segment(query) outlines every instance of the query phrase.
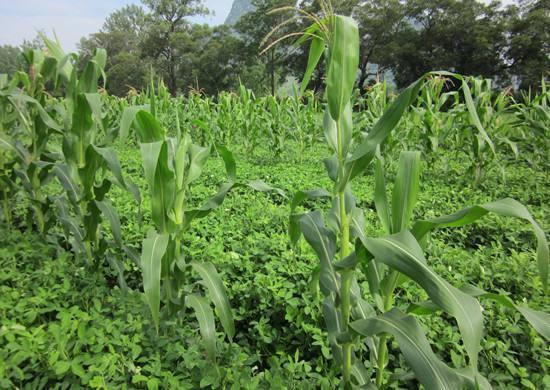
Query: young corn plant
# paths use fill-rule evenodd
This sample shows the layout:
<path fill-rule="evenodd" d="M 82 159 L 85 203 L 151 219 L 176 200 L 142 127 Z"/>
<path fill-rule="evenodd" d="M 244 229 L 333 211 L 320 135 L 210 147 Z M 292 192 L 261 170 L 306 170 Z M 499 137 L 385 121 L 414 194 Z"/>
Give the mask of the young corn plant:
<path fill-rule="evenodd" d="M 190 135 L 181 130 L 178 118 L 176 122 L 176 137 L 168 137 L 165 130 L 155 117 L 155 96 L 151 95 L 151 112 L 144 109 L 134 111 L 132 116 L 128 115 L 122 126 L 126 129 L 133 127 L 137 133 L 140 145 L 143 166 L 150 193 L 152 217 L 154 228 L 150 230 L 142 245 L 141 263 L 145 298 L 150 309 L 157 333 L 160 323 L 162 301 L 168 314 L 172 315 L 182 311 L 187 307 L 194 310 L 206 348 L 206 352 L 210 359 L 215 359 L 217 338 L 215 331 L 214 312 L 219 319 L 227 337 L 231 340 L 235 333 L 234 319 L 225 288 L 213 264 L 186 257 L 183 242 L 184 235 L 191 227 L 193 221 L 205 217 L 222 204 L 227 194 L 234 188 L 244 186 L 236 180 L 236 164 L 232 153 L 222 145 L 214 149 L 223 159 L 229 180 L 222 184 L 216 194 L 207 200 L 198 208 L 193 206 L 190 201 L 193 184 L 199 179 L 206 161 L 213 149 L 192 144 Z M 259 191 L 268 191 L 275 190 L 260 181 L 247 183 L 252 188 Z M 213 302 L 215 311 L 210 307 Z"/>
<path fill-rule="evenodd" d="M 71 245 L 76 255 L 86 260 L 87 265 L 96 267 L 100 265 L 104 257 L 116 270 L 122 285 L 122 267 L 111 248 L 124 248 L 118 215 L 107 195 L 113 183 L 132 194 L 139 204 L 140 198 L 138 187 L 124 178 L 116 153 L 112 149 L 97 145 L 97 138 L 104 130 L 104 111 L 101 97 L 98 92 L 99 81 L 104 75 L 103 70 L 107 56 L 104 50 L 97 50 L 95 54 L 85 65 L 81 73 L 76 69 L 77 55 L 65 54 L 59 43 L 43 37 L 50 54 L 57 60 L 58 83 L 65 88 L 66 96 L 64 103 L 57 106 L 58 115 L 63 119 L 62 159 L 55 163 L 53 170 L 65 193 L 57 198 L 56 203 L 59 210 L 59 218 L 64 229 L 66 239 Z M 109 222 L 115 245 L 112 245 L 102 230 L 101 225 L 104 218 Z"/>
<path fill-rule="evenodd" d="M 380 146 L 394 129 L 406 110 L 415 100 L 426 79 L 434 75 L 452 77 L 461 81 L 465 99 L 470 107 L 472 98 L 464 77 L 446 72 L 429 73 L 408 87 L 393 101 L 359 144 L 353 145 L 351 99 L 358 65 L 359 37 L 357 25 L 352 19 L 331 13 L 329 8 L 324 19 L 309 15 L 315 23 L 305 32 L 313 40 L 304 82 L 324 53 L 326 61 L 326 106 L 324 128 L 326 139 L 334 154 L 324 161 L 327 172 L 334 184 L 333 191 L 322 189 L 298 192 L 292 200 L 289 233 L 294 244 L 302 234 L 320 260 L 319 285 L 324 296 L 323 311 L 334 360 L 341 370 L 344 387 L 386 388 L 396 385 L 398 376 L 390 375 L 386 369 L 389 360 L 388 345 L 390 336 L 395 338 L 407 363 L 420 383 L 427 389 L 489 388 L 489 384 L 478 372 L 477 363 L 483 329 L 482 310 L 478 300 L 472 296 L 494 296 L 471 288 L 463 291 L 449 284 L 428 265 L 419 242 L 434 228 L 448 226 L 460 226 L 473 222 L 489 212 L 525 219 L 531 223 L 538 240 L 538 263 L 542 284 L 546 289 L 548 274 L 548 247 L 544 234 L 524 206 L 510 199 L 472 207 L 444 217 L 411 223 L 418 186 L 420 153 L 411 151 L 402 154 L 390 204 L 386 194 L 382 158 L 377 159 L 375 202 L 382 223 L 388 235 L 376 238 L 366 237 L 365 218 L 352 193 L 352 180 L 364 172 L 369 163 L 379 154 Z M 469 359 L 467 368 L 452 368 L 439 359 L 433 351 L 423 329 L 412 310 L 404 312 L 395 289 L 406 283 L 416 283 L 430 296 L 429 306 L 442 311 L 453 317 L 457 324 Z M 505 304 L 516 308 L 547 338 L 548 332 L 544 324 L 549 315 L 515 305 L 511 300 L 504 298 Z M 330 198 L 333 206 L 326 216 L 320 211 L 297 213 L 296 208 L 307 198 Z M 361 291 L 358 278 L 367 279 L 369 291 Z M 367 362 L 363 362 L 363 350 L 366 346 L 368 353 Z M 476 116 L 474 109 L 470 114 L 475 122 Z"/>
<path fill-rule="evenodd" d="M 44 233 L 55 219 L 51 209 L 52 201 L 44 192 L 44 188 L 52 178 L 52 163 L 56 156 L 49 142 L 53 136 L 62 132 L 61 126 L 51 118 L 56 115 L 52 107 L 46 109 L 48 94 L 45 87 L 47 83 L 54 80 L 57 64 L 55 59 L 44 55 L 43 51 L 30 49 L 23 53 L 23 57 L 28 68 L 27 72 L 17 72 L 9 82 L 7 76 L 3 77 L 0 88 L 0 170 L 1 193 L 4 213 L 6 220 L 11 221 L 11 214 L 9 201 L 22 188 L 33 212 L 28 214 L 27 218 L 29 226 L 35 225 L 40 233 Z"/>

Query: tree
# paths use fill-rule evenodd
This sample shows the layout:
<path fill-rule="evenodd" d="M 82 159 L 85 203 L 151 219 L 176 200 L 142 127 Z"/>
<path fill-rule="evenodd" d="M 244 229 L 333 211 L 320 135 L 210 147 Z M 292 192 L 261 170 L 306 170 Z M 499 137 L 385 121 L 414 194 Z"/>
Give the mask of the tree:
<path fill-rule="evenodd" d="M 437 69 L 451 70 L 463 74 L 487 77 L 498 77 L 503 78 L 506 74 L 506 68 L 502 54 L 506 45 L 506 22 L 505 13 L 501 10 L 500 3 L 496 2 L 486 5 L 475 0 L 409 0 L 406 4 L 406 17 L 409 23 L 397 32 L 388 47 L 391 54 L 389 65 L 394 72 L 399 86 L 408 84 L 427 71 Z"/>
<path fill-rule="evenodd" d="M 407 22 L 405 18 L 405 7 L 402 1 L 398 0 L 370 0 L 361 2 L 353 9 L 353 16 L 359 22 L 360 42 L 360 60 L 359 67 L 360 73 L 357 85 L 364 93 L 368 78 L 382 73 L 391 66 L 391 48 L 395 46 L 395 35 L 407 27 Z"/>
<path fill-rule="evenodd" d="M 284 41 L 279 44 L 269 47 L 270 42 L 277 38 L 289 33 L 299 31 L 297 24 L 293 18 L 295 12 L 289 11 L 272 13 L 273 10 L 287 6 L 294 6 L 296 2 L 291 0 L 254 0 L 252 3 L 255 10 L 242 16 L 235 26 L 235 28 L 243 41 L 242 49 L 249 58 L 248 64 L 251 65 L 256 62 L 263 62 L 265 69 L 265 79 L 269 80 L 269 90 L 274 96 L 276 89 L 276 85 L 277 79 L 282 79 L 289 73 L 282 71 L 277 78 L 277 73 L 280 72 L 284 61 L 290 57 L 289 52 L 294 49 L 291 46 L 292 40 L 288 40 Z M 280 27 L 273 39 L 266 41 L 264 46 L 264 40 L 275 27 Z M 266 45 L 270 48 L 260 57 L 259 55 L 261 51 Z"/>
<path fill-rule="evenodd" d="M 540 87 L 541 77 L 550 70 L 550 0 L 539 0 L 537 1 L 522 1 L 519 7 L 512 7 L 510 10 L 510 41 L 506 55 L 510 62 L 510 72 L 514 75 L 518 76 L 520 81 L 520 88 L 524 89 Z"/>
<path fill-rule="evenodd" d="M 178 65 L 178 60 L 179 54 L 177 49 L 178 43 L 178 39 L 189 33 L 189 22 L 184 18 L 195 15 L 204 15 L 208 13 L 208 9 L 203 4 L 203 0 L 143 0 L 143 2 L 148 8 L 150 12 L 147 17 L 147 27 L 145 40 L 142 43 L 142 52 L 146 55 L 154 59 L 160 73 L 164 76 L 168 88 L 172 95 L 176 95 L 178 88 L 177 76 L 179 72 Z"/>
<path fill-rule="evenodd" d="M 11 77 L 21 66 L 20 59 L 21 51 L 19 48 L 9 45 L 0 45 L 0 74 L 6 74 Z"/>
<path fill-rule="evenodd" d="M 107 63 L 105 69 L 107 77 L 107 89 L 112 95 L 123 96 L 132 88 L 141 89 L 146 85 L 150 64 L 144 60 L 140 48 L 140 43 L 143 38 L 143 31 L 145 27 L 146 12 L 139 6 L 135 5 L 127 5 L 109 15 L 98 33 L 91 34 L 88 38 L 81 38 L 79 49 L 83 63 L 93 56 L 94 48 L 104 48 L 108 54 Z"/>

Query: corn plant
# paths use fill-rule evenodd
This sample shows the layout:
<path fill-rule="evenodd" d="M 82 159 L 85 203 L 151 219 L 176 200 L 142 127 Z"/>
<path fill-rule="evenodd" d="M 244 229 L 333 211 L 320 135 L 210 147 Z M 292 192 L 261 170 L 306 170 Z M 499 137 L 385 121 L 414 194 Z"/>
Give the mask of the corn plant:
<path fill-rule="evenodd" d="M 124 178 L 116 153 L 111 149 L 97 144 L 97 139 L 100 134 L 105 134 L 105 118 L 101 96 L 98 92 L 99 80 L 104 77 L 103 70 L 106 60 L 105 50 L 97 50 L 94 55 L 85 65 L 83 71 L 79 72 L 76 66 L 77 56 L 72 54 L 65 54 L 58 42 L 43 37 L 50 54 L 58 62 L 56 82 L 66 90 L 66 98 L 56 109 L 63 122 L 62 159 L 56 162 L 53 169 L 58 180 L 65 192 L 57 198 L 56 203 L 59 210 L 59 218 L 64 229 L 66 239 L 71 245 L 75 254 L 85 260 L 89 266 L 99 266 L 104 256 L 119 274 L 122 283 L 122 267 L 110 248 L 123 248 L 119 216 L 107 196 L 110 188 L 114 184 L 131 193 L 139 203 L 140 199 L 139 191 L 135 185 Z M 103 217 L 109 222 L 115 245 L 111 244 L 100 227 Z"/>
<path fill-rule="evenodd" d="M 320 260 L 319 285 L 324 296 L 323 311 L 334 360 L 341 370 L 344 387 L 387 388 L 397 380 L 386 372 L 388 361 L 388 338 L 394 336 L 405 359 L 420 383 L 430 389 L 449 389 L 489 387 L 488 382 L 478 373 L 477 364 L 483 328 L 482 309 L 477 299 L 472 296 L 490 296 L 486 292 L 473 291 L 469 294 L 450 285 L 429 266 L 419 243 L 428 232 L 438 227 L 462 225 L 473 222 L 489 212 L 525 219 L 531 223 L 538 241 L 538 263 L 542 284 L 546 289 L 548 274 L 548 247 L 544 234 L 524 206 L 510 199 L 472 207 L 444 217 L 411 223 L 418 186 L 419 152 L 406 152 L 401 158 L 390 204 L 387 197 L 381 158 L 377 159 L 375 203 L 382 224 L 388 235 L 376 238 L 366 237 L 365 218 L 352 193 L 352 182 L 379 153 L 381 145 L 396 126 L 406 110 L 414 102 L 426 79 L 434 75 L 452 77 L 460 80 L 472 121 L 476 123 L 480 134 L 484 133 L 472 104 L 472 99 L 466 80 L 460 76 L 446 72 L 427 74 L 407 88 L 393 101 L 359 144 L 353 145 L 351 99 L 358 63 L 359 37 L 357 25 L 351 18 L 332 14 L 328 8 L 323 20 L 309 14 L 314 23 L 303 36 L 313 39 L 304 84 L 324 53 L 326 63 L 326 108 L 323 126 L 327 142 L 335 154 L 324 160 L 328 175 L 334 183 L 333 191 L 320 189 L 298 192 L 292 200 L 289 233 L 294 244 L 303 235 Z M 457 323 L 470 362 L 467 368 L 451 368 L 435 355 L 413 311 L 403 312 L 395 289 L 406 282 L 418 284 L 430 298 L 432 306 L 452 316 Z M 296 208 L 308 198 L 330 198 L 333 205 L 326 218 L 321 211 L 298 213 Z M 521 313 L 547 338 L 548 332 L 544 324 L 549 315 L 518 306 Z M 359 277 L 367 279 L 369 292 L 362 291 L 357 281 Z M 364 346 L 368 349 L 368 364 L 362 362 Z M 512 301 L 507 301 L 508 306 L 517 307 Z"/>
<path fill-rule="evenodd" d="M 9 82 L 4 76 L 0 90 L 0 165 L 2 169 L 0 180 L 3 184 L 1 191 L 4 213 L 7 220 L 11 220 L 10 213 L 9 200 L 22 188 L 33 210 L 34 218 L 28 213 L 29 226 L 33 225 L 33 219 L 40 233 L 44 233 L 54 220 L 51 210 L 51 199 L 42 191 L 52 177 L 51 169 L 55 154 L 49 143 L 53 135 L 61 133 L 61 126 L 51 118 L 55 115 L 52 107 L 45 109 L 49 95 L 46 90 L 46 84 L 54 79 L 57 63 L 55 59 L 45 56 L 42 51 L 30 49 L 23 53 L 23 57 L 28 68 L 27 72 L 17 72 Z"/>
<path fill-rule="evenodd" d="M 206 161 L 212 150 L 192 143 L 190 135 L 182 131 L 176 114 L 176 137 L 168 137 L 166 131 L 155 117 L 154 104 L 155 98 L 152 93 L 150 107 L 151 111 L 140 109 L 127 116 L 122 126 L 126 129 L 131 127 L 135 129 L 139 137 L 143 167 L 148 185 L 151 200 L 152 222 L 156 228 L 150 230 L 142 245 L 141 263 L 145 298 L 150 309 L 155 327 L 158 333 L 160 321 L 160 306 L 162 301 L 169 313 L 174 314 L 188 307 L 194 310 L 205 345 L 207 354 L 211 359 L 215 359 L 216 343 L 214 316 L 211 303 L 215 305 L 215 311 L 227 336 L 231 341 L 235 333 L 234 320 L 225 288 L 213 264 L 186 258 L 183 246 L 183 237 L 189 230 L 193 221 L 205 217 L 222 204 L 226 196 L 232 189 L 244 185 L 236 182 L 236 164 L 232 153 L 224 147 L 219 146 L 215 149 L 224 161 L 228 180 L 220 186 L 218 192 L 199 207 L 193 207 L 190 201 L 192 186 L 200 177 Z M 254 189 L 261 191 L 275 190 L 260 181 L 255 181 L 247 184 Z M 200 279 L 194 284 L 193 271 Z M 204 288 L 208 293 L 208 299 L 203 292 Z"/>

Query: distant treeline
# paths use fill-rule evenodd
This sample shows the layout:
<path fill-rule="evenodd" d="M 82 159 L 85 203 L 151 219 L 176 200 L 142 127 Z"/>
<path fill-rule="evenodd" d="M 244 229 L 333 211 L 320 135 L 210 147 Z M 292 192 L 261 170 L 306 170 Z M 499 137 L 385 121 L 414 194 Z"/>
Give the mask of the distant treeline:
<path fill-rule="evenodd" d="M 286 0 L 252 0 L 255 10 L 242 16 L 235 25 L 208 26 L 189 22 L 188 17 L 209 13 L 202 0 L 142 0 L 142 6 L 127 5 L 108 16 L 99 32 L 81 39 L 78 49 L 84 61 L 92 55 L 95 48 L 104 47 L 109 54 L 106 70 L 108 91 L 115 95 L 124 95 L 133 89 L 139 90 L 146 86 L 152 73 L 162 77 L 172 94 L 185 93 L 192 89 L 211 95 L 223 90 L 235 91 L 241 83 L 259 94 L 274 93 L 283 82 L 291 77 L 300 77 L 307 61 L 308 48 L 293 45 L 297 38 L 296 33 L 304 30 L 306 26 L 299 13 L 289 8 L 297 2 Z M 489 3 L 472 0 L 343 0 L 332 2 L 336 11 L 351 16 L 360 24 L 361 52 L 357 83 L 363 91 L 370 82 L 391 72 L 398 87 L 404 86 L 430 70 L 450 70 L 463 74 L 493 78 L 500 87 L 512 86 L 523 89 L 537 88 L 550 69 L 550 0 L 521 0 L 508 7 L 497 1 Z M 25 47 L 41 45 L 37 39 L 20 47 L 0 46 L 0 73 L 11 74 L 21 67 L 20 54 Z M 303 11 L 321 16 L 318 2 L 303 0 L 296 6 Z M 317 90 L 322 88 L 321 71 L 312 78 L 311 87 Z M 288 34 L 293 34 L 260 55 L 261 49 Z M 269 12 L 287 6 L 285 11 Z M 268 35 L 277 26 L 276 34 Z"/>

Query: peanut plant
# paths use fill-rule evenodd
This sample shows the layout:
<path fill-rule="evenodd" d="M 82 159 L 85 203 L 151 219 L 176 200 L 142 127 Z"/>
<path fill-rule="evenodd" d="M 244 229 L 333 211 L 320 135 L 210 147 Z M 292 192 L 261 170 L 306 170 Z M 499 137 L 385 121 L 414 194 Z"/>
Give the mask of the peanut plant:
<path fill-rule="evenodd" d="M 334 184 L 332 191 L 321 189 L 297 192 L 292 201 L 289 231 L 291 239 L 295 244 L 302 234 L 320 260 L 319 286 L 324 295 L 323 312 L 335 363 L 340 367 L 344 387 L 386 388 L 394 385 L 398 378 L 387 373 L 389 337 L 394 337 L 406 361 L 421 384 L 430 389 L 489 388 L 489 383 L 478 371 L 478 357 L 483 330 L 482 308 L 476 297 L 492 297 L 509 307 L 516 308 L 545 337 L 549 337 L 547 327 L 548 315 L 517 305 L 507 298 L 465 287 L 465 292 L 449 284 L 428 265 L 420 244 L 429 232 L 439 227 L 461 226 L 474 222 L 489 212 L 524 219 L 531 224 L 538 241 L 537 254 L 541 283 L 546 290 L 548 275 L 548 245 L 543 232 L 524 206 L 510 198 L 465 209 L 448 216 L 427 220 L 411 221 L 419 184 L 420 156 L 418 152 L 402 152 L 390 202 L 385 187 L 384 169 L 380 149 L 385 140 L 396 127 L 407 108 L 413 104 L 426 80 L 433 75 L 451 77 L 460 81 L 469 117 L 481 139 L 492 145 L 477 115 L 467 81 L 460 76 L 447 72 L 434 72 L 427 74 L 404 90 L 388 107 L 359 143 L 354 145 L 351 100 L 358 67 L 359 37 L 357 25 L 351 18 L 332 14 L 329 6 L 325 4 L 325 18 L 307 15 L 313 22 L 299 42 L 311 38 L 309 61 L 304 80 L 305 84 L 323 54 L 326 62 L 326 107 L 323 125 L 326 140 L 334 154 L 324 161 L 328 175 Z M 469 359 L 467 367 L 451 368 L 432 351 L 428 340 L 412 309 L 405 313 L 396 289 L 406 283 L 415 283 L 429 295 L 432 312 L 442 311 L 453 317 L 457 324 Z M 376 157 L 377 164 L 375 178 L 375 202 L 377 213 L 387 235 L 375 238 L 367 237 L 364 214 L 352 193 L 352 183 Z M 305 199 L 330 198 L 333 206 L 326 216 L 320 211 L 297 213 L 297 208 Z M 368 281 L 368 292 L 361 291 L 358 279 Z M 363 347 L 368 349 L 368 363 L 363 363 Z"/>

